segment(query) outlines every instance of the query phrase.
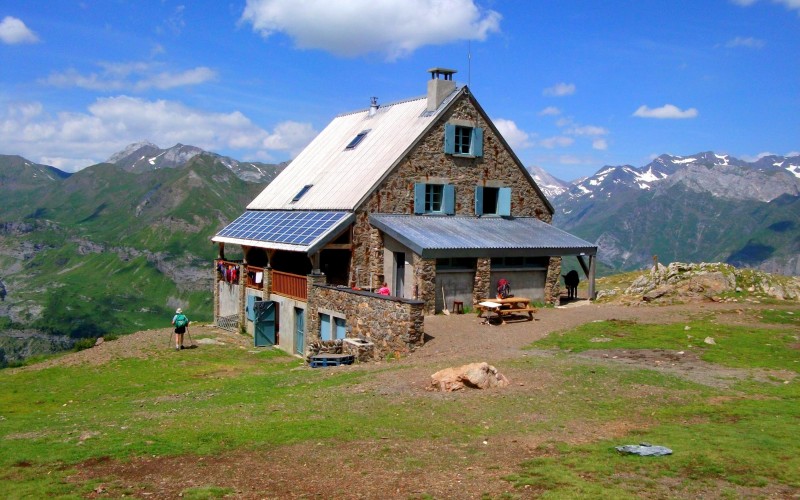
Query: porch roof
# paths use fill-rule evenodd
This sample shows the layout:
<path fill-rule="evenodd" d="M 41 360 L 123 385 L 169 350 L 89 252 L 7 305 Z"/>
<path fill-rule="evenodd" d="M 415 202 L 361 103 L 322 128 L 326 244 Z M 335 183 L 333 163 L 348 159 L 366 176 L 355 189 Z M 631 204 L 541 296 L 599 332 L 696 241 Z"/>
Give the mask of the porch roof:
<path fill-rule="evenodd" d="M 432 216 L 373 214 L 369 216 L 371 224 L 424 258 L 465 257 L 548 256 L 597 255 L 597 246 L 533 217 L 508 217 Z"/>
<path fill-rule="evenodd" d="M 270 249 L 303 252 L 311 255 L 338 236 L 354 219 L 354 213 L 343 211 L 302 211 L 248 210 L 220 231 L 211 240 L 215 242 Z"/>

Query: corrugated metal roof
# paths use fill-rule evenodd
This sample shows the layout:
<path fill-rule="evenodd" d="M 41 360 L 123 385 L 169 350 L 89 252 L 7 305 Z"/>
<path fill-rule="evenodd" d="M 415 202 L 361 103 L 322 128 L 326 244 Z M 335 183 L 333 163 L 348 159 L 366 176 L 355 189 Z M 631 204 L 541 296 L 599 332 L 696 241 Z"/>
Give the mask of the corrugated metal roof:
<path fill-rule="evenodd" d="M 422 97 L 380 106 L 374 116 L 369 116 L 369 109 L 338 116 L 291 162 L 289 166 L 246 207 L 251 210 L 354 210 L 358 204 L 421 136 L 437 117 L 460 94 L 457 89 L 439 107 L 436 112 L 426 113 L 427 97 Z M 366 130 L 370 131 L 355 148 L 348 150 L 347 146 L 357 135 Z M 291 201 L 307 185 L 313 186 L 295 202 Z"/>
<path fill-rule="evenodd" d="M 592 255 L 597 254 L 597 246 L 535 218 L 466 217 L 462 216 L 428 216 L 372 214 L 369 221 L 372 225 L 425 258 L 456 257 L 545 256 Z"/>

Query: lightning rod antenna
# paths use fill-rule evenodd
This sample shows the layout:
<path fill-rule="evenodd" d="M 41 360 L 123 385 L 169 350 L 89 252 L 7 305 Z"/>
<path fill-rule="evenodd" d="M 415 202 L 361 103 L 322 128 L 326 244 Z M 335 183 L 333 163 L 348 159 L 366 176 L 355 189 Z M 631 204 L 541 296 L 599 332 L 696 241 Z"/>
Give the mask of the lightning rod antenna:
<path fill-rule="evenodd" d="M 468 40 L 468 86 L 471 90 L 471 40 Z"/>

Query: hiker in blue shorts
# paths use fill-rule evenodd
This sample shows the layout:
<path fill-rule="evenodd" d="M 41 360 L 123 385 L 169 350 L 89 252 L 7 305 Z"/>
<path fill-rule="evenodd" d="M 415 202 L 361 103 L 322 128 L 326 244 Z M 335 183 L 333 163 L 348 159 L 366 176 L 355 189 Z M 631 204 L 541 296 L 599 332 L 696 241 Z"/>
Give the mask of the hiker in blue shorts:
<path fill-rule="evenodd" d="M 174 331 L 176 340 L 175 349 L 178 350 L 184 349 L 183 342 L 183 337 L 189 325 L 189 320 L 183 313 L 181 308 L 177 308 L 176 313 L 172 320 L 172 323 L 175 327 Z"/>

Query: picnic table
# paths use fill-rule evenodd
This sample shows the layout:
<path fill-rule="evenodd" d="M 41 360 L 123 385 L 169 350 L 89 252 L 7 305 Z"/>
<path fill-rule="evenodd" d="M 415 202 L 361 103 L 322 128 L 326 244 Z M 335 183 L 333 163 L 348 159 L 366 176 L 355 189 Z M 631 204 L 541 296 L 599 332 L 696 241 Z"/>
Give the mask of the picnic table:
<path fill-rule="evenodd" d="M 502 299 L 498 298 L 482 299 L 478 304 L 478 316 L 485 319 L 485 323 L 492 319 L 498 319 L 501 323 L 505 323 L 505 317 L 510 316 L 523 315 L 527 314 L 529 322 L 533 320 L 533 313 L 538 310 L 530 305 L 531 301 L 529 298 L 521 297 L 509 297 Z"/>

